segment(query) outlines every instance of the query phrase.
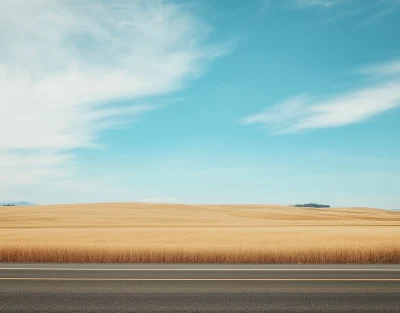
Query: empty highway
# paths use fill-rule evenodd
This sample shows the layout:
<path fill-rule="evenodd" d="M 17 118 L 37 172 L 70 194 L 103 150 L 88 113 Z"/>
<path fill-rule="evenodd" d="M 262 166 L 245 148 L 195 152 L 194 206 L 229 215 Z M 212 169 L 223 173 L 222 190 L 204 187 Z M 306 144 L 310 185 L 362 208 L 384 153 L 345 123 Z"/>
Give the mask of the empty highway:
<path fill-rule="evenodd" d="M 0 312 L 240 312 L 400 312 L 400 265 L 173 265 L 161 264 L 157 265 L 95 264 L 0 264 Z"/>

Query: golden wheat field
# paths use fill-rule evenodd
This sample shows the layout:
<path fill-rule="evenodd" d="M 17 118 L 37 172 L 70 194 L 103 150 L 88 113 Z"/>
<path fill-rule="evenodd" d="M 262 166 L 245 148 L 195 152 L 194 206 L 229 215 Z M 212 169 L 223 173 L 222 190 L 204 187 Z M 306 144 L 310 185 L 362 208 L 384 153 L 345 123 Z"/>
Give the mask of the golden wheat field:
<path fill-rule="evenodd" d="M 271 205 L 188 205 L 132 203 L 105 203 L 98 204 L 54 205 L 26 207 L 0 207 L 0 262 L 61 262 L 154 263 L 400 263 L 400 212 L 361 208 L 321 209 L 299 208 Z"/>

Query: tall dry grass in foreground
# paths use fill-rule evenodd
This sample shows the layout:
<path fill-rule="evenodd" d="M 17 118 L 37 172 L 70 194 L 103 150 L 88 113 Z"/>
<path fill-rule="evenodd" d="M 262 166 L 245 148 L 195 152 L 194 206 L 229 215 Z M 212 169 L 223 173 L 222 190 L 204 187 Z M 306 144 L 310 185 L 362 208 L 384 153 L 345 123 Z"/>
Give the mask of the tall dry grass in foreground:
<path fill-rule="evenodd" d="M 53 247 L 37 245 L 33 246 L 1 246 L 1 262 L 50 262 L 73 263 L 300 263 L 304 264 L 361 263 L 399 263 L 400 248 L 394 245 L 372 248 L 366 243 L 365 247 L 344 246 L 332 248 L 304 247 L 289 249 L 284 247 L 276 249 L 243 247 L 226 249 L 222 247 L 209 248 L 165 247 L 156 248 L 100 246 L 74 247 L 75 246 Z"/>
<path fill-rule="evenodd" d="M 271 206 L 208 206 L 143 204 L 123 203 L 118 204 L 68 205 L 58 206 L 14 207 L 0 208 L 0 262 L 33 262 L 160 263 L 400 263 L 400 213 L 373 209 L 312 209 Z"/>

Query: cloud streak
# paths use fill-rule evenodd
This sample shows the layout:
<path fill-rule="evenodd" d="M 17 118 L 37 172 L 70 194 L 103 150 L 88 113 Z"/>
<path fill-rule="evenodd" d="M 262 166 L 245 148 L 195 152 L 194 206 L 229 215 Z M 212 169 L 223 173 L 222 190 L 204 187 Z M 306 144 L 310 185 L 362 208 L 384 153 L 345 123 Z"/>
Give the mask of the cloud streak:
<path fill-rule="evenodd" d="M 384 18 L 397 12 L 400 8 L 400 1 L 396 0 L 378 0 L 369 2 L 362 0 L 356 0 L 352 1 L 336 1 L 335 4 L 341 4 L 339 10 L 331 17 L 325 20 L 325 23 L 332 22 L 344 19 L 353 19 L 358 20 L 357 25 L 361 27 L 368 26 L 378 22 Z"/>
<path fill-rule="evenodd" d="M 332 7 L 341 2 L 337 0 L 296 0 L 296 4 L 301 7 L 312 7 L 316 6 L 319 7 L 326 7 L 324 8 Z"/>
<path fill-rule="evenodd" d="M 206 44 L 210 28 L 197 19 L 187 7 L 157 0 L 116 1 L 40 0 L 33 5 L 29 0 L 6 0 L 0 2 L 0 25 L 2 32 L 0 39 L 0 114 L 3 118 L 0 124 L 0 159 L 9 160 L 18 154 L 15 161 L 28 167 L 14 166 L 14 172 L 5 166 L 6 162 L 0 165 L 0 172 L 7 171 L 8 175 L 19 177 L 29 170 L 33 174 L 36 168 L 47 175 L 53 169 L 57 174 L 70 163 L 68 157 L 74 149 L 97 147 L 99 134 L 104 130 L 134 121 L 139 116 L 158 108 L 146 101 L 147 97 L 171 93 L 183 87 L 188 79 L 197 77 L 201 72 L 204 64 L 222 53 L 220 49 Z M 53 160 L 43 164 L 46 159 Z M 39 180 L 44 176 L 36 175 Z"/>
<path fill-rule="evenodd" d="M 400 73 L 397 60 L 388 64 L 365 68 L 361 71 L 370 75 L 384 77 L 384 82 L 374 85 L 357 89 L 344 93 L 338 94 L 327 99 L 308 96 L 296 96 L 256 114 L 250 115 L 242 119 L 240 123 L 247 124 L 261 124 L 269 128 L 272 132 L 283 133 L 288 133 L 325 128 L 336 127 L 363 122 L 383 112 L 400 107 Z"/>
<path fill-rule="evenodd" d="M 139 200 L 139 202 L 148 203 L 178 203 L 179 201 L 175 198 L 143 198 Z"/>

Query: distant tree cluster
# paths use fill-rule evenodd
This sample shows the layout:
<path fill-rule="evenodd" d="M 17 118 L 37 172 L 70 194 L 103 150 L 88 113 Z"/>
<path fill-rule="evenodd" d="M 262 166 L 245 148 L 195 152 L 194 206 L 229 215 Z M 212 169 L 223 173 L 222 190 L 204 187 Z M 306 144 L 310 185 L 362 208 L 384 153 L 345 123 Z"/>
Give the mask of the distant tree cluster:
<path fill-rule="evenodd" d="M 3 204 L 3 206 L 17 206 L 14 204 Z"/>
<path fill-rule="evenodd" d="M 292 206 L 297 207 L 304 207 L 321 208 L 330 208 L 330 206 L 329 205 L 313 203 L 309 203 L 305 204 L 296 204 Z"/>

